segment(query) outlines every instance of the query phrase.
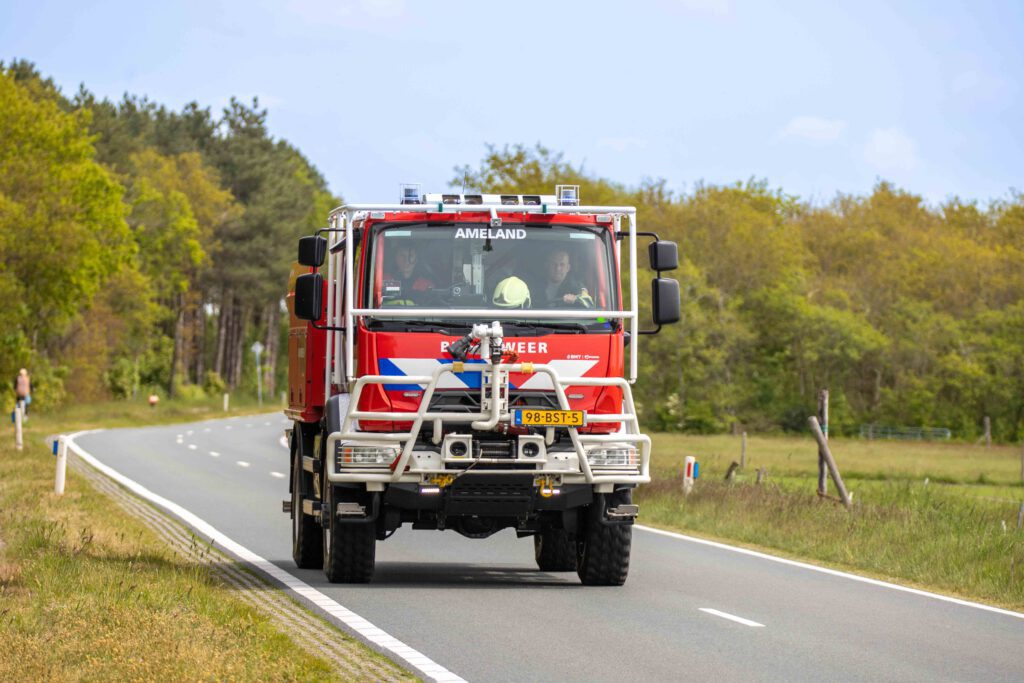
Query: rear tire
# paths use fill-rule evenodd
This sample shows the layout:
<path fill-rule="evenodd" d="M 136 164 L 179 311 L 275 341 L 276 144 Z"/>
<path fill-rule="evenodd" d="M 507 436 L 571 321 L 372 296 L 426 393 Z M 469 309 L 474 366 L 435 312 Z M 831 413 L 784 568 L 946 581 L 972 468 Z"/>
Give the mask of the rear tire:
<path fill-rule="evenodd" d="M 340 523 L 334 513 L 338 499 L 338 487 L 328 486 L 322 513 L 330 517 L 323 530 L 323 566 L 327 579 L 332 583 L 368 583 L 373 576 L 375 565 L 376 524 L 371 523 Z"/>
<path fill-rule="evenodd" d="M 576 571 L 577 567 L 576 545 L 575 536 L 563 529 L 548 529 L 534 534 L 535 559 L 540 570 L 550 572 L 563 572 Z"/>
<path fill-rule="evenodd" d="M 302 502 L 304 498 L 312 498 L 312 476 L 302 469 L 302 452 L 299 432 L 300 428 L 297 424 L 291 438 L 291 483 L 293 560 L 299 568 L 310 569 L 318 567 L 322 561 L 323 547 L 322 543 L 323 537 L 321 526 L 313 516 L 303 514 Z"/>
<path fill-rule="evenodd" d="M 628 574 L 631 547 L 632 525 L 613 525 L 603 524 L 599 517 L 601 513 L 600 507 L 596 502 L 591 504 L 582 535 L 577 541 L 577 572 L 582 584 L 587 585 L 620 586 L 624 584 Z M 606 508 L 631 503 L 631 490 L 626 489 L 605 495 Z"/>

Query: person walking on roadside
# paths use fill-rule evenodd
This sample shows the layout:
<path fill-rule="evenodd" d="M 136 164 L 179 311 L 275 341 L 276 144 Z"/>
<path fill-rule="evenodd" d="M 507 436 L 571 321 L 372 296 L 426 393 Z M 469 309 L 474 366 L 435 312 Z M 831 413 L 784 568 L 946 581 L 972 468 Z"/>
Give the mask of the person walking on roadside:
<path fill-rule="evenodd" d="M 27 416 L 27 407 L 31 400 L 31 382 L 27 369 L 21 368 L 14 381 L 14 388 L 17 402 L 20 406 L 23 416 Z"/>

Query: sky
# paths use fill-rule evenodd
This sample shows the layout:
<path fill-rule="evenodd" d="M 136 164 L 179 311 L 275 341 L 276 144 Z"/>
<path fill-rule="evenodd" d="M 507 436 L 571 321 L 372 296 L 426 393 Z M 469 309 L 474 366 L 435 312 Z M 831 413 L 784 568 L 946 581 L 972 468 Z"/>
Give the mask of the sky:
<path fill-rule="evenodd" d="M 79 2 L 0 0 L 0 60 L 28 59 L 70 95 L 82 84 L 99 97 L 117 100 L 129 92 L 179 110 L 191 100 L 219 112 L 232 95 L 267 108 L 270 133 L 296 145 L 324 175 L 332 192 L 355 202 L 397 201 L 400 182 L 420 182 L 426 192 L 447 189 L 458 165 L 478 166 L 489 144 L 544 144 L 587 172 L 629 185 L 660 178 L 675 192 L 687 193 L 697 185 L 766 179 L 771 186 L 821 205 L 839 194 L 866 194 L 880 180 L 888 180 L 937 204 L 953 196 L 987 202 L 1024 189 L 1024 1 L 761 2 L 734 0 L 535 1 L 493 2 L 450 0 L 281 0 L 277 2 Z"/>

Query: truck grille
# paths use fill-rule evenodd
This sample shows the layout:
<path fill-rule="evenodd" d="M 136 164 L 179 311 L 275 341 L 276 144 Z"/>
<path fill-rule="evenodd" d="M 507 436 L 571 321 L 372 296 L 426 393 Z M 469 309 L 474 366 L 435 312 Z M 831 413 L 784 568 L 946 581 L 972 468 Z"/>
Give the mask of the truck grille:
<path fill-rule="evenodd" d="M 449 490 L 449 511 L 473 514 L 485 514 L 489 511 L 493 511 L 493 506 L 517 508 L 529 507 L 533 497 L 533 476 L 468 474 L 455 479 Z"/>

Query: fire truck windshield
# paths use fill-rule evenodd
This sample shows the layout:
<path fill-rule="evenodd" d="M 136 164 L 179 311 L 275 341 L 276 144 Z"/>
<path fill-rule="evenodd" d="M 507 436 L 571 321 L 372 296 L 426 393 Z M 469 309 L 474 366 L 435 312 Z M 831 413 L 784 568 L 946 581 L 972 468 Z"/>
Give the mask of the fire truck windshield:
<path fill-rule="evenodd" d="M 618 307 L 617 282 L 613 265 L 613 244 L 609 230 L 593 226 L 509 224 L 495 227 L 477 223 L 437 224 L 379 224 L 370 243 L 366 305 L 378 308 L 402 307 L 525 310 L 611 310 Z"/>

